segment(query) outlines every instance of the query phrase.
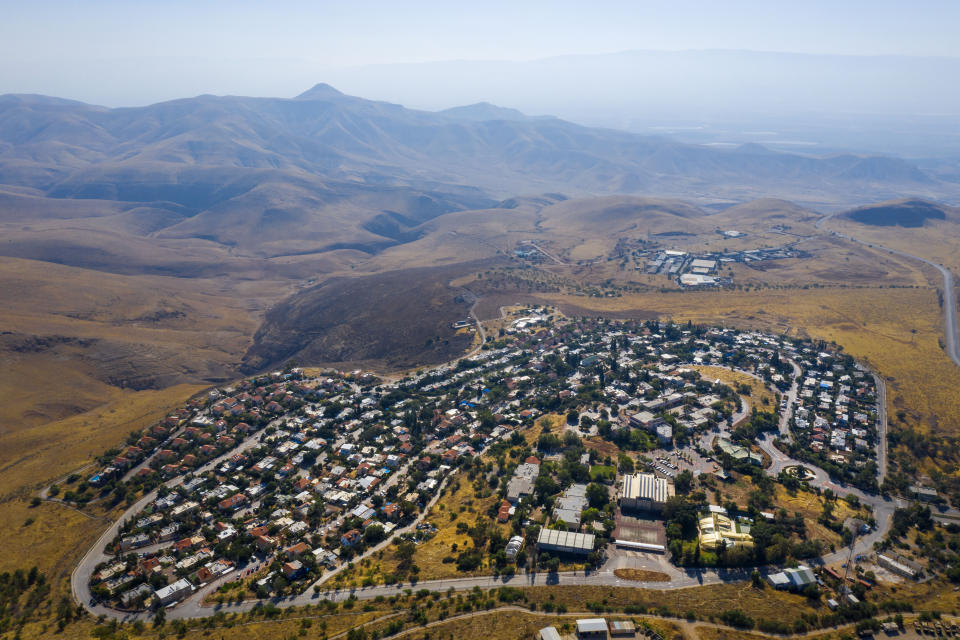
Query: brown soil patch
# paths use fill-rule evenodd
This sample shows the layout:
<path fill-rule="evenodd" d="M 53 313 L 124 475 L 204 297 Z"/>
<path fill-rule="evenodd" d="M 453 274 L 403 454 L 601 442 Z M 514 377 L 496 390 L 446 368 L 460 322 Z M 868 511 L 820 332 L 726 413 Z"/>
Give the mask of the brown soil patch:
<path fill-rule="evenodd" d="M 613 571 L 617 577 L 623 579 L 644 582 L 669 582 L 670 578 L 667 574 L 660 572 L 649 570 L 630 568 L 620 568 Z"/>

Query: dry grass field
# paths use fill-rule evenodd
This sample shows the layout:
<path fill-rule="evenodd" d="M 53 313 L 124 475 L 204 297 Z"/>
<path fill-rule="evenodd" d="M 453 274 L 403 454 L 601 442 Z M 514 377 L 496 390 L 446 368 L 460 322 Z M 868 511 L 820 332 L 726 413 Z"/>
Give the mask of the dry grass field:
<path fill-rule="evenodd" d="M 202 387 L 190 385 L 179 385 L 160 391 L 119 391 L 103 405 L 77 415 L 0 435 L 0 518 L 12 528 L 5 542 L 6 553 L 0 555 L 0 571 L 10 571 L 35 565 L 53 579 L 57 589 L 66 588 L 65 579 L 84 551 L 109 523 L 99 517 L 92 517 L 56 503 L 43 503 L 36 507 L 30 507 L 30 500 L 43 486 L 83 467 L 95 456 L 119 442 L 130 432 L 163 417 L 169 409 L 179 405 Z"/>
<path fill-rule="evenodd" d="M 862 224 L 845 218 L 832 218 L 824 226 L 829 230 L 834 230 L 856 238 L 866 243 L 874 243 L 923 257 L 948 267 L 956 274 L 960 274 L 960 254 L 957 250 L 957 239 L 960 235 L 960 223 L 952 219 L 940 220 L 927 220 L 923 227 L 907 228 L 892 226 L 877 226 Z"/>
<path fill-rule="evenodd" d="M 694 366 L 690 368 L 699 372 L 704 379 L 712 382 L 717 380 L 735 389 L 739 389 L 743 384 L 749 388 L 747 399 L 751 407 L 755 407 L 759 410 L 775 408 L 776 399 L 773 393 L 758 379 L 744 373 L 717 366 Z"/>
<path fill-rule="evenodd" d="M 782 486 L 776 484 L 774 497 L 772 499 L 773 509 L 784 508 L 790 516 L 799 513 L 803 517 L 807 539 L 820 540 L 829 548 L 832 544 L 837 547 L 843 545 L 841 536 L 817 521 L 823 512 L 825 499 L 811 492 L 799 491 L 793 496 Z M 722 493 L 723 501 L 730 500 L 742 506 L 747 504 L 751 492 L 756 489 L 749 476 L 741 476 L 735 482 L 719 484 L 718 488 Z M 851 517 L 858 516 L 866 518 L 866 513 L 855 509 L 843 500 L 838 500 L 833 503 L 833 517 L 836 522 L 842 522 Z"/>
<path fill-rule="evenodd" d="M 707 625 L 698 624 L 693 626 L 693 632 L 697 640 L 768 640 L 772 637 L 780 637 L 745 631 L 725 628 L 720 628 Z M 799 636 L 807 640 L 824 640 L 842 638 L 844 633 L 851 633 L 847 631 L 845 632 L 817 632 L 806 634 Z"/>
<path fill-rule="evenodd" d="M 514 610 L 495 610 L 488 612 L 480 612 L 440 622 L 430 624 L 425 636 L 423 631 L 413 630 L 397 636 L 405 638 L 422 638 L 427 637 L 440 639 L 473 640 L 512 640 L 534 638 L 539 630 L 547 626 L 554 626 L 563 634 L 575 634 L 577 614 L 558 615 Z M 688 637 L 684 635 L 681 626 L 671 621 L 649 618 L 634 618 L 635 624 L 645 623 L 669 640 Z M 610 620 L 620 620 L 631 619 L 631 616 L 610 616 Z"/>
<path fill-rule="evenodd" d="M 651 611 L 666 608 L 670 614 L 679 617 L 686 617 L 689 612 L 694 612 L 699 619 L 709 620 L 730 609 L 742 609 L 757 619 L 780 620 L 790 623 L 800 618 L 803 613 L 821 613 L 827 609 L 825 605 L 811 606 L 810 601 L 801 595 L 770 589 L 756 589 L 747 583 L 721 584 L 670 590 L 617 587 L 589 586 L 569 586 L 533 587 L 526 590 L 530 599 L 537 602 L 551 601 L 557 604 L 564 604 L 570 610 L 582 610 L 587 603 L 598 603 L 617 609 L 630 605 L 647 607 Z"/>
<path fill-rule="evenodd" d="M 808 258 L 763 261 L 751 263 L 735 263 L 724 268 L 723 273 L 732 275 L 736 284 L 747 286 L 767 286 L 842 285 L 925 286 L 930 284 L 929 275 L 923 271 L 917 262 L 879 250 L 840 239 L 826 236 L 819 236 L 797 243 L 796 248 L 811 254 Z"/>

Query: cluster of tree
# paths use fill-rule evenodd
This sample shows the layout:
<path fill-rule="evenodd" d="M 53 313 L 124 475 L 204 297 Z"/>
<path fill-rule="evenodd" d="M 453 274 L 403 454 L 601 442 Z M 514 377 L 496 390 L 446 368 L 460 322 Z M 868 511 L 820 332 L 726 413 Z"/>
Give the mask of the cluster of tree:
<path fill-rule="evenodd" d="M 0 573 L 0 633 L 4 634 L 16 628 L 16 637 L 20 635 L 19 631 L 27 622 L 36 617 L 42 606 L 46 604 L 50 591 L 50 586 L 43 574 L 42 575 L 35 566 L 27 571 L 18 569 L 11 573 L 7 572 Z M 78 614 L 68 601 L 61 602 L 57 609 L 58 626 L 61 629 Z"/>

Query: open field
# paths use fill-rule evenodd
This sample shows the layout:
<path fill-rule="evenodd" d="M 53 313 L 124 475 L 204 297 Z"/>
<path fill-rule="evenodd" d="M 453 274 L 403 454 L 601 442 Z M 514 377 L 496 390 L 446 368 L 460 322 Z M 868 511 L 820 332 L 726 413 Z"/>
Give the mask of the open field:
<path fill-rule="evenodd" d="M 497 610 L 489 612 L 480 612 L 448 621 L 431 624 L 428 632 L 430 637 L 463 640 L 510 640 L 534 638 L 539 630 L 547 626 L 554 626 L 563 634 L 575 633 L 577 615 L 573 614 L 558 615 L 514 610 Z M 682 634 L 680 625 L 672 621 L 653 619 L 634 618 L 637 624 L 645 623 L 669 640 L 687 637 Z M 412 631 L 399 636 L 406 638 L 422 638 L 418 632 Z M 630 616 L 614 616 L 610 619 L 630 619 Z"/>
<path fill-rule="evenodd" d="M 822 540 L 827 548 L 833 546 L 837 548 L 843 545 L 841 536 L 817 521 L 823 512 L 826 499 L 811 492 L 799 491 L 792 495 L 779 483 L 775 488 L 770 510 L 784 508 L 790 517 L 797 513 L 803 516 L 807 539 Z M 734 483 L 720 483 L 716 486 L 721 492 L 724 501 L 728 499 L 742 506 L 747 504 L 750 494 L 756 489 L 749 476 L 740 476 Z M 843 500 L 835 500 L 832 507 L 833 521 L 841 523 L 850 517 L 860 516 L 866 520 L 866 513 L 855 509 Z"/>
<path fill-rule="evenodd" d="M 119 442 L 130 432 L 163 417 L 169 409 L 179 405 L 203 387 L 179 384 L 161 391 L 123 391 L 105 404 L 86 412 L 40 425 L 0 435 L 0 519 L 13 526 L 13 535 L 7 535 L 6 551 L 0 560 L 0 572 L 35 566 L 48 574 L 58 589 L 81 555 L 109 523 L 98 517 L 89 517 L 63 505 L 47 502 L 32 508 L 29 500 L 47 483 L 78 470 L 95 456 Z M 31 525 L 23 526 L 27 519 L 34 519 Z"/>
<path fill-rule="evenodd" d="M 765 640 L 775 636 L 766 635 L 757 633 L 698 624 L 693 626 L 693 632 L 698 640 Z M 842 637 L 842 634 L 837 632 L 816 632 L 800 636 L 807 640 L 825 640 Z"/>
<path fill-rule="evenodd" d="M 550 601 L 567 606 L 571 610 L 581 610 L 588 603 L 597 603 L 616 610 L 629 605 L 645 607 L 649 610 L 678 617 L 687 617 L 688 612 L 694 612 L 697 619 L 710 620 L 728 609 L 743 609 L 756 619 L 778 620 L 789 622 L 799 619 L 803 613 L 822 613 L 827 610 L 825 605 L 812 606 L 807 598 L 799 595 L 767 588 L 760 590 L 747 583 L 713 585 L 668 590 L 616 587 L 588 586 L 567 587 L 563 586 L 535 587 L 526 590 L 531 601 L 542 602 Z"/>
<path fill-rule="evenodd" d="M 960 223 L 952 217 L 941 220 L 928 219 L 919 227 L 905 228 L 901 226 L 878 226 L 859 223 L 846 218 L 833 217 L 824 226 L 826 230 L 834 230 L 868 243 L 875 243 L 929 259 L 947 267 L 956 275 L 960 274 L 960 254 L 957 250 L 957 239 L 960 235 Z"/>
<path fill-rule="evenodd" d="M 749 389 L 749 393 L 740 395 L 746 395 L 751 406 L 761 410 L 771 410 L 775 408 L 776 399 L 773 393 L 758 379 L 744 373 L 717 366 L 693 366 L 692 368 L 700 373 L 704 379 L 712 382 L 717 380 L 739 391 L 744 384 Z"/>

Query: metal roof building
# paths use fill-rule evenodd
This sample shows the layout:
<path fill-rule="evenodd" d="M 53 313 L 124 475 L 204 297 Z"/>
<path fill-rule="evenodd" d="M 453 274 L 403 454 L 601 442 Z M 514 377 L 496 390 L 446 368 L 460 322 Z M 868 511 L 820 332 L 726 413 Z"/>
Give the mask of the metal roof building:
<path fill-rule="evenodd" d="M 561 640 L 561 637 L 559 633 L 556 628 L 552 626 L 549 626 L 544 628 L 540 629 L 538 636 L 538 640 Z"/>
<path fill-rule="evenodd" d="M 595 638 L 600 638 L 606 640 L 607 636 L 607 624 L 605 618 L 595 618 L 591 619 L 577 619 L 577 632 L 578 638 L 584 639 Z"/>
<path fill-rule="evenodd" d="M 540 531 L 537 544 L 540 551 L 555 551 L 561 553 L 589 554 L 594 550 L 595 536 L 592 534 L 576 533 L 562 530 L 544 529 Z"/>
<path fill-rule="evenodd" d="M 667 480 L 648 473 L 639 473 L 624 476 L 621 487 L 620 500 L 621 509 L 630 509 L 648 511 L 658 511 L 662 509 L 668 498 L 675 495 L 675 490 L 673 484 Z"/>

